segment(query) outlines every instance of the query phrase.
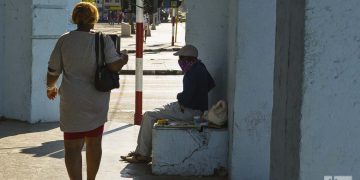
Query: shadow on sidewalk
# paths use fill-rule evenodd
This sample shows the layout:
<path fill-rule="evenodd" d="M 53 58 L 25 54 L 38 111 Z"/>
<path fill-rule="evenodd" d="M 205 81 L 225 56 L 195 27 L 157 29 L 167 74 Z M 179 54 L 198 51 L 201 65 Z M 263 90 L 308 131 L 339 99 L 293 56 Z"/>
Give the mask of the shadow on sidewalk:
<path fill-rule="evenodd" d="M 54 140 L 56 141 L 43 142 L 41 146 L 26 148 L 22 149 L 20 153 L 31 154 L 34 156 L 32 157 L 42 157 L 46 156 L 54 158 L 60 159 L 64 158 L 65 155 L 64 150 L 64 141 L 62 140 Z M 132 125 L 125 125 L 111 130 L 109 131 L 104 132 L 103 136 L 116 132 L 129 127 L 134 126 Z M 86 145 L 85 144 L 82 150 L 83 151 L 87 150 L 86 149 Z"/>
<path fill-rule="evenodd" d="M 229 179 L 225 176 L 215 176 L 217 175 L 211 176 L 189 176 L 169 175 L 158 175 L 152 174 L 151 169 L 151 164 L 141 164 L 143 163 L 134 164 L 128 163 L 125 168 L 120 171 L 121 177 L 124 178 L 131 178 L 134 180 L 170 180 L 168 179 L 175 180 L 226 180 Z"/>
<path fill-rule="evenodd" d="M 44 123 L 30 124 L 26 122 L 22 122 L 17 120 L 12 120 L 1 118 L 0 121 L 0 139 L 11 136 L 15 136 L 15 135 L 31 133 L 35 132 L 39 132 L 48 131 L 59 127 L 59 123 L 55 122 L 56 123 Z"/>
<path fill-rule="evenodd" d="M 128 163 L 125 168 L 120 171 L 121 177 L 126 178 L 131 178 L 139 180 L 146 180 L 149 178 L 143 176 L 147 176 L 151 175 L 151 164 L 144 164 L 140 163 L 138 164 L 134 164 Z"/>
<path fill-rule="evenodd" d="M 33 157 L 41 157 L 46 156 L 54 158 L 60 159 L 64 158 L 65 152 L 64 154 L 64 149 L 63 140 L 55 140 L 57 141 L 53 141 L 42 143 L 42 145 L 41 146 L 28 148 L 24 149 L 21 150 L 21 153 L 29 154 L 33 154 Z"/>

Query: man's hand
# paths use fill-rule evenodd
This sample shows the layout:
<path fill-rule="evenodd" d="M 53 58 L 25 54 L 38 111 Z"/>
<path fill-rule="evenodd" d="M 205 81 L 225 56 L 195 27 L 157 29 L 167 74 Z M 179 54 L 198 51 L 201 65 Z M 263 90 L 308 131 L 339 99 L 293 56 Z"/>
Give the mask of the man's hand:
<path fill-rule="evenodd" d="M 56 86 L 52 87 L 47 88 L 47 96 L 50 100 L 54 100 L 56 97 L 58 93 L 58 90 Z"/>

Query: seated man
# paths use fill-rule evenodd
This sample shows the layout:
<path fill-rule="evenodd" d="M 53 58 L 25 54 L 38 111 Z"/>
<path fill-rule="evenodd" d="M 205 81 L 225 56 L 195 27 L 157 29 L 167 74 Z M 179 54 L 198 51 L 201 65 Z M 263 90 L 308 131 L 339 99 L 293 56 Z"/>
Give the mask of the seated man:
<path fill-rule="evenodd" d="M 197 59 L 198 53 L 197 48 L 191 45 L 186 45 L 173 55 L 179 56 L 178 62 L 184 74 L 183 81 L 183 91 L 177 94 L 177 102 L 173 102 L 164 106 L 164 107 L 155 109 L 154 111 L 148 111 L 144 113 L 143 119 L 138 137 L 136 150 L 134 152 L 130 152 L 127 156 L 121 156 L 121 159 L 133 163 L 147 163 L 151 161 L 152 141 L 152 128 L 155 122 L 159 119 L 168 119 L 180 121 L 192 121 L 194 116 L 198 116 L 208 109 L 208 92 L 216 86 L 213 79 L 202 62 Z"/>

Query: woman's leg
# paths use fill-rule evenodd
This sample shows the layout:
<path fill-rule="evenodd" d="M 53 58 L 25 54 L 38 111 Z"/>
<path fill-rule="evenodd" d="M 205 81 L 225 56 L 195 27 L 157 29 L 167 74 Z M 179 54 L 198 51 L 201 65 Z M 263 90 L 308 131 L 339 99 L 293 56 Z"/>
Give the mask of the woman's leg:
<path fill-rule="evenodd" d="M 70 180 L 81 180 L 82 178 L 82 160 L 81 153 L 84 143 L 84 139 L 82 138 L 80 139 L 68 140 L 64 140 L 65 154 L 65 162 L 68 174 L 70 178 Z"/>
<path fill-rule="evenodd" d="M 102 140 L 102 135 L 95 137 L 87 137 L 85 138 L 86 146 L 86 151 L 87 171 L 87 179 L 90 180 L 95 180 L 96 175 L 98 171 L 101 160 L 102 152 L 102 148 L 101 144 Z"/>

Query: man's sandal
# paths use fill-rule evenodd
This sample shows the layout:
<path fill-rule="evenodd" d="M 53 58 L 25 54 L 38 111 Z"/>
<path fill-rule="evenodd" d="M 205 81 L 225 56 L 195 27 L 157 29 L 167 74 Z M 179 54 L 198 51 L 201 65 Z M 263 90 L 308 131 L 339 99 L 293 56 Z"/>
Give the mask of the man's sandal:
<path fill-rule="evenodd" d="M 152 161 L 151 157 L 145 156 L 139 155 L 141 154 L 137 154 L 133 156 L 127 157 L 124 159 L 123 160 L 128 162 L 131 163 L 148 163 Z"/>
<path fill-rule="evenodd" d="M 120 156 L 121 159 L 124 160 L 129 157 L 135 156 L 136 155 L 140 155 L 134 151 L 130 151 L 132 152 L 128 153 L 128 155 L 124 156 Z"/>

